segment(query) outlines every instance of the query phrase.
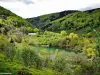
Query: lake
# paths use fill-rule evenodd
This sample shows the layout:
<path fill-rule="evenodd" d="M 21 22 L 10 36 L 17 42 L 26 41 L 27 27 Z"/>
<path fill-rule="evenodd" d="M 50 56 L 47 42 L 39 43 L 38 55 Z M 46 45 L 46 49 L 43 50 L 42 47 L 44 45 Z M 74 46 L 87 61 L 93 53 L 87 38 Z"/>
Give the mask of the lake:
<path fill-rule="evenodd" d="M 42 50 L 46 50 L 50 52 L 54 52 L 58 49 L 60 51 L 73 52 L 75 51 L 71 50 L 61 48 L 53 47 L 49 47 L 37 46 L 36 46 L 31 47 L 35 49 L 36 50 L 40 50 L 38 51 Z"/>

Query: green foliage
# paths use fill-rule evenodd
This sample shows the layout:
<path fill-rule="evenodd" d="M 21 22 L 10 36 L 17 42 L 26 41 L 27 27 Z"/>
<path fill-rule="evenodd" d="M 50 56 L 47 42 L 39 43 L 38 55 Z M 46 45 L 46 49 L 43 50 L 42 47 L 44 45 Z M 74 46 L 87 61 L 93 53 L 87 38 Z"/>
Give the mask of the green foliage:
<path fill-rule="evenodd" d="M 66 59 L 65 58 L 60 56 L 61 57 L 56 57 L 54 64 L 54 68 L 58 71 L 60 72 L 64 70 L 66 67 Z"/>
<path fill-rule="evenodd" d="M 87 34 L 88 33 L 92 31 L 92 28 L 91 27 L 87 27 L 86 30 Z"/>
<path fill-rule="evenodd" d="M 24 19 L 20 17 L 8 10 L 0 6 L 0 33 L 8 34 L 7 33 L 8 31 L 15 30 L 17 28 L 21 29 L 19 28 L 24 27 L 26 28 L 23 28 L 27 31 L 29 26 L 31 29 L 32 27 L 32 25 Z M 2 30 L 3 28 L 3 32 Z M 30 29 L 30 31 L 31 31 L 31 30 Z"/>
<path fill-rule="evenodd" d="M 61 31 L 61 33 L 59 33 L 63 36 L 66 36 L 67 35 L 66 31 Z"/>
<path fill-rule="evenodd" d="M 7 56 L 12 62 L 16 53 L 16 48 L 14 44 L 14 43 L 7 45 L 9 46 L 5 53 L 6 53 Z"/>
<path fill-rule="evenodd" d="M 50 14 L 37 17 L 33 18 L 26 19 L 29 21 L 29 22 L 42 30 L 47 30 L 55 32 L 59 32 L 63 30 L 67 31 L 68 32 L 73 32 L 71 31 L 76 32 L 77 30 L 77 33 L 83 33 L 92 32 L 90 31 L 94 28 L 97 29 L 95 28 L 100 28 L 100 21 L 99 23 L 100 17 L 100 9 L 98 8 L 99 9 L 94 9 L 87 11 L 69 11 L 57 13 L 54 13 Z M 63 15 L 60 14 L 62 13 Z"/>
<path fill-rule="evenodd" d="M 96 56 L 96 50 L 91 49 L 93 48 L 88 48 L 87 50 L 88 56 Z"/>
<path fill-rule="evenodd" d="M 97 9 L 89 11 L 81 12 L 79 11 L 75 12 L 71 11 L 67 12 L 57 13 L 41 16 L 37 18 L 33 19 L 35 20 L 29 19 L 37 26 L 34 28 L 32 28 L 29 23 L 20 17 L 19 17 L 7 10 L 1 7 L 0 8 L 3 11 L 0 11 L 0 44 L 0 72 L 11 72 L 12 74 L 13 75 L 17 75 L 20 70 L 22 71 L 22 75 L 100 75 L 100 33 L 94 30 L 94 33 L 93 30 L 92 32 L 93 28 L 99 30 L 100 9 Z M 38 31 L 38 35 L 36 36 L 31 36 L 31 37 L 26 34 L 29 32 L 33 32 L 37 33 Z M 80 32 L 80 30 L 84 31 L 85 35 L 84 33 L 85 36 L 81 36 L 81 35 L 75 33 L 74 31 L 76 31 Z M 42 30 L 43 27 L 43 30 L 49 30 L 59 32 L 61 33 L 56 33 L 48 31 L 42 32 L 39 31 Z M 56 47 L 55 51 L 51 51 L 52 47 Z M 93 37 L 93 34 L 95 34 L 97 35 Z M 41 46 L 43 46 L 43 48 L 38 48 Z M 47 48 L 51 49 L 47 51 Z M 82 28 L 86 28 L 85 30 Z M 40 26 L 41 24 L 41 28 Z"/>
<path fill-rule="evenodd" d="M 28 27 L 28 32 L 33 32 L 34 31 L 32 27 Z"/>
<path fill-rule="evenodd" d="M 9 41 L 5 35 L 1 34 L 0 37 L 0 50 L 7 50 L 8 44 L 9 46 Z"/>
<path fill-rule="evenodd" d="M 81 65 L 77 65 L 74 72 L 75 75 L 82 75 L 82 69 Z"/>
<path fill-rule="evenodd" d="M 32 66 L 32 65 L 34 66 L 38 69 L 42 68 L 40 67 L 41 65 L 41 61 L 40 57 L 36 54 L 36 52 L 28 47 L 24 47 L 22 53 L 22 57 L 23 61 L 26 66 Z M 37 66 L 35 66 L 35 65 L 36 65 Z"/>
<path fill-rule="evenodd" d="M 90 32 L 86 34 L 86 38 L 87 36 L 88 38 L 92 37 L 93 34 Z"/>
<path fill-rule="evenodd" d="M 98 51 L 100 57 L 100 32 L 99 32 L 95 30 L 93 31 L 95 32 L 97 37 L 96 38 L 96 45 L 97 43 L 96 48 Z"/>
<path fill-rule="evenodd" d="M 39 30 L 38 28 L 34 28 L 34 32 L 36 33 L 40 31 Z"/>
<path fill-rule="evenodd" d="M 45 15 L 33 18 L 29 18 L 25 20 L 30 21 L 28 22 L 32 23 L 33 26 L 38 27 L 38 28 L 43 30 L 46 25 L 46 29 L 47 28 L 49 24 L 50 25 L 49 23 L 52 21 L 56 20 L 60 18 L 64 17 L 64 16 L 74 12 L 75 12 L 77 11 L 73 11 L 69 10 L 70 11 L 65 11 L 56 13 L 50 14 Z"/>

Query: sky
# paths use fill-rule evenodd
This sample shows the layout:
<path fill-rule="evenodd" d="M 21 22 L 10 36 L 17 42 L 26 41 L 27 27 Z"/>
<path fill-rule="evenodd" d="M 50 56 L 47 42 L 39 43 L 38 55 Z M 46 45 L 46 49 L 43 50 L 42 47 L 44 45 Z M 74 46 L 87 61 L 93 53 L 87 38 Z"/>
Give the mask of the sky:
<path fill-rule="evenodd" d="M 100 0 L 0 0 L 0 6 L 2 6 L 10 10 L 16 14 L 24 18 L 28 18 L 35 17 L 46 14 L 52 13 L 59 12 L 67 10 L 80 10 L 82 11 L 91 9 L 96 8 L 100 8 Z"/>

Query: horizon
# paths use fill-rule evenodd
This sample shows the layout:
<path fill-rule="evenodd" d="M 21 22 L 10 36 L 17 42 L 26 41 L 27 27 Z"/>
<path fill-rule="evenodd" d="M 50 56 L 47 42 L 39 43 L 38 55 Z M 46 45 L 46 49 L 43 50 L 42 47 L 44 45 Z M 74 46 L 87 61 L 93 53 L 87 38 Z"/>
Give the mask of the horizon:
<path fill-rule="evenodd" d="M 98 8 L 100 8 L 100 0 L 94 0 L 96 1 L 92 0 L 80 0 L 82 1 L 78 0 L 69 0 L 71 1 L 65 0 L 0 0 L 0 6 L 1 6 L 11 11 L 17 15 L 22 17 L 25 18 L 30 18 L 37 17 L 43 15 L 54 13 L 65 11 L 70 10 L 75 10 L 84 11 L 93 9 Z"/>

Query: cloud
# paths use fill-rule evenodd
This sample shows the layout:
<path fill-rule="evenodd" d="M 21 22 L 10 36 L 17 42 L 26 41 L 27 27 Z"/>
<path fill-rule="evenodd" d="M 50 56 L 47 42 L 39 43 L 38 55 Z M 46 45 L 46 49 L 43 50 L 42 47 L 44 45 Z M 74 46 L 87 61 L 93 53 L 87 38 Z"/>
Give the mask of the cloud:
<path fill-rule="evenodd" d="M 100 8 L 100 3 L 95 3 L 97 4 L 93 4 L 84 8 L 79 9 L 79 10 L 84 11 L 97 8 Z"/>
<path fill-rule="evenodd" d="M 34 4 L 34 2 L 30 0 L 22 0 L 24 3 L 29 4 Z"/>
<path fill-rule="evenodd" d="M 31 0 L 0 0 L 2 2 L 22 2 L 26 4 L 33 4 L 35 3 Z"/>

